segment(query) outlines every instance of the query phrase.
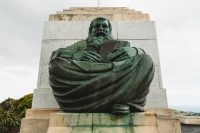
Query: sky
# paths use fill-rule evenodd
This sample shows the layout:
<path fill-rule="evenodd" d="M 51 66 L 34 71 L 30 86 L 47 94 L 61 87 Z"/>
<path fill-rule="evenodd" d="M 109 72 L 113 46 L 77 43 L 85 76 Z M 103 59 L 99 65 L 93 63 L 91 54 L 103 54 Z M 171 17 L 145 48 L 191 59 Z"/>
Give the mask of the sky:
<path fill-rule="evenodd" d="M 194 0 L 145 0 L 100 0 L 100 6 L 105 7 L 105 6 L 114 7 L 127 7 L 150 14 L 151 20 L 155 21 L 157 34 L 163 83 L 163 87 L 167 90 L 167 94 L 169 107 L 200 107 L 200 63 L 199 59 L 200 43 L 200 0 Z M 93 7 L 97 6 L 97 1 L 93 0 L 0 0 L 0 92 L 0 102 L 9 97 L 12 98 L 19 98 L 26 94 L 31 93 L 36 89 L 40 54 L 44 21 L 47 21 L 49 14 L 53 14 L 57 11 L 61 11 L 70 7 Z"/>

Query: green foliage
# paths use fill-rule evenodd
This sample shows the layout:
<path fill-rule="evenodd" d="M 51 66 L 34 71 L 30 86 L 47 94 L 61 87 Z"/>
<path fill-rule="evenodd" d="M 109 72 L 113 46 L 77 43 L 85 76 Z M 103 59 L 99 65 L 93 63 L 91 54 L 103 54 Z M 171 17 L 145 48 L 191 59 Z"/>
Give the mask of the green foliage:
<path fill-rule="evenodd" d="M 21 98 L 17 100 L 16 100 L 9 98 L 4 101 L 1 103 L 0 104 L 0 132 L 3 133 L 10 133 L 14 131 L 16 132 L 19 131 L 20 123 L 21 120 L 24 116 L 25 118 L 25 113 L 26 109 L 31 108 L 32 98 L 32 94 L 28 94 Z"/>
<path fill-rule="evenodd" d="M 31 94 L 27 94 L 29 95 L 26 95 L 18 100 L 16 102 L 16 107 L 17 107 L 15 111 L 16 111 L 16 112 L 20 117 L 21 118 L 25 117 L 25 113 L 26 109 L 31 108 L 32 100 L 33 95 Z"/>

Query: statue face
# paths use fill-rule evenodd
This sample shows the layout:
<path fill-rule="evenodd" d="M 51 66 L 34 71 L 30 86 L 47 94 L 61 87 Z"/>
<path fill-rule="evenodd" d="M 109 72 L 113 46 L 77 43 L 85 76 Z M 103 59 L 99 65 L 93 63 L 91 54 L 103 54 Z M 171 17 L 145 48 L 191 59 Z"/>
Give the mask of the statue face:
<path fill-rule="evenodd" d="M 111 33 L 108 21 L 106 20 L 97 20 L 93 22 L 93 28 L 92 26 L 91 34 L 94 36 L 103 36 L 104 37 L 110 35 Z"/>

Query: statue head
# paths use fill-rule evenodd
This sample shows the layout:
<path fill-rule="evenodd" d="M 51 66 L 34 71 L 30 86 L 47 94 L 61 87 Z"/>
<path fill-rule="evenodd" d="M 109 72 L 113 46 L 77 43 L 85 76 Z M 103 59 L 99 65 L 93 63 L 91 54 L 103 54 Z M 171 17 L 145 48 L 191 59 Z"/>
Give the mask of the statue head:
<path fill-rule="evenodd" d="M 105 37 L 111 37 L 112 26 L 111 25 L 110 21 L 107 19 L 102 17 L 98 17 L 91 21 L 89 29 L 89 36 L 93 36 L 98 37 L 100 36 Z"/>

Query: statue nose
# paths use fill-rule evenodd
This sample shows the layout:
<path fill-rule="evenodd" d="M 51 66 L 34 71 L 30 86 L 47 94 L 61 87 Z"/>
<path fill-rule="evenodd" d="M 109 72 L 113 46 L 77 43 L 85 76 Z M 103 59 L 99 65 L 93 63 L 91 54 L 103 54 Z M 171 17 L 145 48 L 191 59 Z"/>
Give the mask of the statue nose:
<path fill-rule="evenodd" d="M 99 31 L 103 31 L 103 26 L 99 26 Z"/>

